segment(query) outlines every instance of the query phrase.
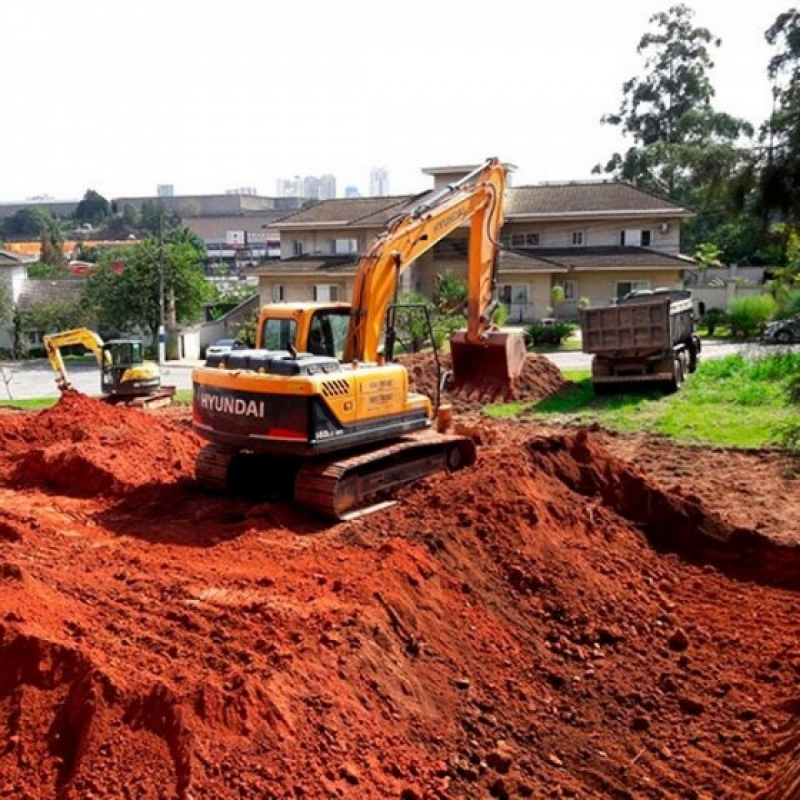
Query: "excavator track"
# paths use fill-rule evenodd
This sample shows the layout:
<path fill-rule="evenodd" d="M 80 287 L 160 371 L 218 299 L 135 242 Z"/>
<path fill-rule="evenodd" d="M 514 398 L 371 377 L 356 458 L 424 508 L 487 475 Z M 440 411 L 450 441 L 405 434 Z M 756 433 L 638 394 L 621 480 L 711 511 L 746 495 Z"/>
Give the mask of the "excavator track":
<path fill-rule="evenodd" d="M 386 489 L 421 478 L 439 471 L 453 471 L 469 466 L 476 461 L 475 443 L 469 438 L 455 435 L 427 434 L 416 436 L 412 434 L 394 444 L 367 452 L 336 460 L 310 461 L 301 466 L 295 480 L 294 499 L 298 505 L 330 518 L 339 519 Z"/>
<path fill-rule="evenodd" d="M 228 475 L 230 466 L 237 452 L 230 448 L 215 444 L 210 444 L 200 450 L 195 463 L 195 477 L 198 483 L 205 488 L 216 491 L 225 492 L 229 490 Z"/>

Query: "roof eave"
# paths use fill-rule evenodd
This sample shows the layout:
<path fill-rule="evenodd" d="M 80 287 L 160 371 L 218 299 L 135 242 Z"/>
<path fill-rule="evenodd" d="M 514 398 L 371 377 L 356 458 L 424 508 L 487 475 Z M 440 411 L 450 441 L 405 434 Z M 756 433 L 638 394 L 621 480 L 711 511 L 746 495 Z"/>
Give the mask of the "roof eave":
<path fill-rule="evenodd" d="M 562 219 L 597 219 L 643 217 L 664 217 L 690 219 L 696 213 L 683 209 L 670 209 L 628 210 L 556 212 L 534 212 L 526 213 L 510 212 L 505 215 L 505 222 L 520 220 L 543 220 L 550 221 Z"/>

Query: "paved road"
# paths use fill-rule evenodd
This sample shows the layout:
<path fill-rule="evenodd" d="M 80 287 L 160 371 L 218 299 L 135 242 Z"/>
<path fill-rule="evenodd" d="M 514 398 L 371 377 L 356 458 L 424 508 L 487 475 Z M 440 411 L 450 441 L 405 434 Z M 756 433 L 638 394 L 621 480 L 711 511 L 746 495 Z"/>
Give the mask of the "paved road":
<path fill-rule="evenodd" d="M 55 383 L 55 374 L 46 360 L 25 361 L 27 362 L 0 363 L 0 400 L 12 399 L 17 400 L 37 398 L 57 397 L 59 393 Z M 100 370 L 91 363 L 81 364 L 70 363 L 67 367 L 69 379 L 76 389 L 88 395 L 100 395 Z M 191 389 L 191 364 L 176 364 L 162 367 L 162 384 L 175 386 L 179 389 Z"/>
<path fill-rule="evenodd" d="M 57 397 L 58 393 L 54 379 L 54 373 L 46 360 L 0 363 L 0 400 L 12 399 L 16 400 L 36 398 Z M 718 341 L 703 341 L 701 359 L 716 358 L 738 353 L 756 356 L 778 351 L 779 349 L 800 352 L 800 344 L 780 348 L 773 346 L 767 347 L 752 343 L 740 344 L 723 343 Z M 68 365 L 69 379 L 78 390 L 89 395 L 100 395 L 100 376 L 98 368 L 91 364 L 72 364 Z M 171 362 L 162 369 L 162 384 L 175 386 L 179 389 L 191 389 L 191 372 L 193 367 L 202 363 Z M 575 350 L 546 354 L 561 370 L 581 370 L 590 368 L 591 356 Z"/>

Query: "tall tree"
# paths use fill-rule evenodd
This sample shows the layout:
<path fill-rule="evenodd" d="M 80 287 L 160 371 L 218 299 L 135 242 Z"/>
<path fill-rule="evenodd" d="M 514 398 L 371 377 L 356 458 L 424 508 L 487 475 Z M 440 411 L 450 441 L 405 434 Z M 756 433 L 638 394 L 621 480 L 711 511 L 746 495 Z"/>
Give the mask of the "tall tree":
<path fill-rule="evenodd" d="M 160 322 L 161 274 L 163 270 L 164 306 L 173 304 L 177 323 L 194 322 L 201 318 L 204 303 L 210 298 L 212 291 L 204 276 L 204 249 L 201 242 L 194 235 L 182 228 L 164 228 L 162 240 L 151 237 L 136 244 L 104 253 L 100 260 L 100 270 L 89 278 L 87 292 L 101 322 L 107 326 L 121 331 L 143 328 L 155 334 Z M 125 265 L 120 272 L 115 267 L 120 264 Z"/>
<path fill-rule="evenodd" d="M 793 9 L 779 15 L 773 24 L 765 33 L 765 38 L 776 50 L 768 65 L 768 74 L 773 82 L 774 108 L 769 120 L 762 130 L 762 142 L 764 146 L 764 160 L 760 183 L 762 205 L 766 219 L 778 215 L 784 219 L 794 223 L 800 222 L 800 12 Z"/>
<path fill-rule="evenodd" d="M 653 29 L 642 36 L 636 51 L 644 57 L 643 71 L 623 84 L 623 99 L 618 112 L 602 117 L 602 123 L 619 127 L 634 143 L 625 153 L 615 153 L 605 165 L 595 167 L 595 172 L 605 172 L 643 188 L 672 198 L 698 210 L 700 219 L 696 225 L 704 233 L 694 239 L 704 239 L 715 220 L 721 222 L 729 205 L 732 179 L 749 165 L 749 148 L 740 147 L 743 137 L 753 136 L 752 126 L 745 121 L 715 110 L 712 105 L 714 91 L 709 75 L 713 65 L 711 54 L 722 43 L 706 28 L 693 26 L 693 11 L 681 3 L 652 16 L 649 21 Z"/>
<path fill-rule="evenodd" d="M 94 190 L 88 189 L 83 198 L 78 204 L 75 211 L 75 218 L 78 223 L 87 223 L 93 225 L 98 225 L 105 221 L 110 212 L 109 202 L 104 197 Z"/>

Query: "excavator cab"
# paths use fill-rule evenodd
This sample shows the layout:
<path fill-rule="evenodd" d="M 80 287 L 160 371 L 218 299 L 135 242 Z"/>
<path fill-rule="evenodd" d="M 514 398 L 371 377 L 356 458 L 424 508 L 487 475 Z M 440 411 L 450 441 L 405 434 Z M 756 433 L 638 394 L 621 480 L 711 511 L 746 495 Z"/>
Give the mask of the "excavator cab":
<path fill-rule="evenodd" d="M 112 396 L 139 396 L 158 389 L 160 385 L 160 378 L 157 367 L 149 362 L 145 362 L 142 342 L 137 340 L 123 340 L 119 339 L 105 342 L 102 347 L 101 368 L 101 388 L 103 393 Z"/>

